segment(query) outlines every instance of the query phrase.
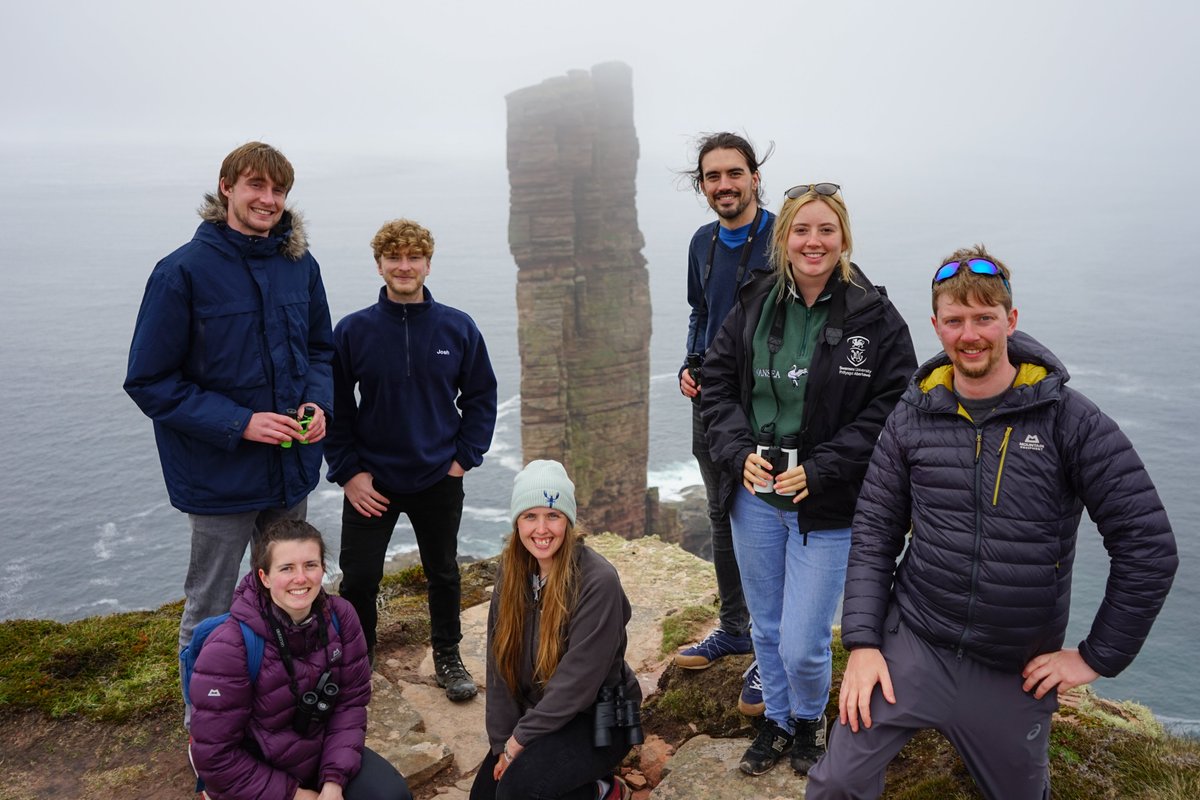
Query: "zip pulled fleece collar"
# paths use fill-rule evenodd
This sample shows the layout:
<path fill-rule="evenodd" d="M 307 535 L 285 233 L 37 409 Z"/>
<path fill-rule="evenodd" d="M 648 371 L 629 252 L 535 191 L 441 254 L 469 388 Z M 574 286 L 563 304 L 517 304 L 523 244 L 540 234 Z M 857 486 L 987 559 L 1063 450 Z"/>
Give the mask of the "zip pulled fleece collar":
<path fill-rule="evenodd" d="M 279 222 L 267 237 L 245 237 L 247 240 L 277 242 L 277 251 L 292 261 L 298 261 L 308 251 L 308 242 L 303 217 L 296 209 L 287 207 Z M 203 220 L 228 230 L 226 207 L 214 193 L 206 193 L 202 204 L 197 210 L 199 215 Z"/>

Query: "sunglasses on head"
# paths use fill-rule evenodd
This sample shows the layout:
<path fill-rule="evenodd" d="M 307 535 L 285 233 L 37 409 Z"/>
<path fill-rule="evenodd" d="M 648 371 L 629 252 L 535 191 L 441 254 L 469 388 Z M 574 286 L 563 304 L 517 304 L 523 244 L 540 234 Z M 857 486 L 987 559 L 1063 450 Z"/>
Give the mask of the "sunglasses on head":
<path fill-rule="evenodd" d="M 947 263 L 941 266 L 935 273 L 932 284 L 935 285 L 948 279 L 956 274 L 964 267 L 977 274 L 999 277 L 1011 296 L 1012 292 L 1009 282 L 998 265 L 990 260 L 981 258 L 977 258 L 964 261 L 956 261 Z"/>
<path fill-rule="evenodd" d="M 790 199 L 796 199 L 811 192 L 819 195 L 830 196 L 834 196 L 840 189 L 840 185 L 834 183 L 825 182 L 813 184 L 801 184 L 790 188 L 785 192 L 785 196 Z"/>

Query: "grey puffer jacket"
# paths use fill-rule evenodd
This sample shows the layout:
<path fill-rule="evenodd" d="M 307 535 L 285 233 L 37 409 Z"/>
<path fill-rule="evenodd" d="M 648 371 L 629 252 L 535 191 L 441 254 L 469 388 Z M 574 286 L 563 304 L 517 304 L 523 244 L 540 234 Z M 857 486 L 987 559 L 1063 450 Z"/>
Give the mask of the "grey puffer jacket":
<path fill-rule="evenodd" d="M 952 367 L 944 353 L 922 365 L 886 424 L 867 473 L 856 512 L 845 590 L 842 638 L 847 648 L 880 647 L 884 616 L 893 597 L 907 626 L 932 645 L 949 648 L 996 669 L 1019 673 L 1031 657 L 1062 648 L 1068 619 L 1071 577 L 1078 526 L 1084 507 L 1098 527 L 1111 562 L 1107 591 L 1087 636 L 1079 645 L 1080 656 L 1100 675 L 1114 677 L 1137 655 L 1165 599 L 1178 564 L 1175 541 L 1164 508 L 1141 460 L 1115 422 L 1084 396 L 1067 387 L 1068 373 L 1059 360 L 1032 338 L 1018 331 L 1008 340 L 1009 359 L 1019 370 L 1013 389 L 978 428 L 960 407 L 952 390 Z M 912 536 L 902 562 L 894 567 L 911 526 Z"/>

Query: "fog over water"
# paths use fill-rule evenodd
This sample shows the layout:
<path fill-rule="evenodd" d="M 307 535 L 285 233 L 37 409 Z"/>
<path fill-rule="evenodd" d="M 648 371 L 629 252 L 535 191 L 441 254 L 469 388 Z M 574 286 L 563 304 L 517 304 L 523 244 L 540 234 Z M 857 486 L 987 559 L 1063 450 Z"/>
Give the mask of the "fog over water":
<path fill-rule="evenodd" d="M 120 389 L 133 321 L 146 278 L 155 261 L 191 237 L 201 193 L 213 189 L 220 159 L 237 144 L 257 137 L 283 148 L 298 169 L 291 201 L 306 213 L 336 319 L 372 301 L 378 283 L 367 242 L 383 220 L 407 214 L 432 228 L 439 244 L 428 286 L 439 299 L 472 313 L 486 336 L 500 379 L 501 421 L 488 462 L 468 478 L 463 550 L 483 555 L 498 548 L 512 475 L 521 463 L 514 284 L 516 271 L 507 247 L 504 94 L 546 78 L 614 58 L 631 64 L 640 152 L 637 204 L 653 292 L 650 482 L 672 490 L 698 481 L 673 372 L 683 355 L 685 247 L 710 212 L 679 179 L 696 132 L 731 128 L 776 151 L 762 169 L 770 209 L 790 184 L 827 179 L 842 183 L 854 223 L 855 259 L 905 313 L 922 359 L 938 349 L 928 322 L 928 280 L 936 260 L 960 245 L 983 241 L 1012 266 L 1021 326 L 1056 350 L 1080 388 L 1120 422 L 1150 468 L 1179 537 L 1184 566 L 1143 654 L 1125 676 L 1098 684 L 1101 693 L 1143 700 L 1164 716 L 1200 721 L 1193 671 L 1200 652 L 1193 625 L 1200 606 L 1194 424 L 1200 350 L 1187 330 L 1200 281 L 1190 264 L 1197 216 L 1197 106 L 1192 85 L 1200 70 L 1194 35 L 1200 12 L 1193 4 L 1010 3 L 994 9 L 947 3 L 761 4 L 737 8 L 714 4 L 449 3 L 412 10 L 388 3 L 260 3 L 253 8 L 221 1 L 190 8 L 147 2 L 51 2 L 0 10 L 0 215 L 0 400 L 8 425 L 0 465 L 0 617 L 60 618 L 152 606 L 180 596 L 187 551 L 186 519 L 168 505 L 149 423 Z M 1108 569 L 1098 535 L 1084 520 L 1070 636 L 1085 636 Z M 324 482 L 312 498 L 312 519 L 335 540 L 341 492 Z"/>

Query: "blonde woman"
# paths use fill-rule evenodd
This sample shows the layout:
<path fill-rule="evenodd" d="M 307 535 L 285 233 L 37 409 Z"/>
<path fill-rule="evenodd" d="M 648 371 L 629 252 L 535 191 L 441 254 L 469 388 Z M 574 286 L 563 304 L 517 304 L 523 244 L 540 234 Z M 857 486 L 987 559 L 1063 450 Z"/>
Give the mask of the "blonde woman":
<path fill-rule="evenodd" d="M 801 184 L 788 190 L 773 231 L 772 272 L 745 285 L 705 358 L 702 406 L 712 458 L 723 469 L 722 501 L 730 511 L 734 548 L 752 624 L 752 636 L 764 691 L 765 721 L 739 767 L 751 776 L 766 772 L 787 754 L 795 771 L 804 775 L 824 750 L 827 703 L 830 689 L 832 622 L 845 579 L 851 520 L 869 459 L 883 425 L 917 365 L 908 326 L 886 296 L 850 260 L 852 244 L 848 212 L 836 183 Z"/>
<path fill-rule="evenodd" d="M 511 506 L 513 533 L 502 554 L 489 614 L 486 724 L 490 745 L 470 793 L 471 800 L 527 800 L 531 798 L 574 800 L 628 800 L 631 790 L 613 773 L 633 742 L 640 742 L 640 690 L 635 675 L 625 662 L 626 626 L 632 612 L 615 569 L 602 557 L 581 543 L 575 531 L 576 509 L 574 486 L 561 463 L 539 459 L 530 463 L 515 479 Z"/>

